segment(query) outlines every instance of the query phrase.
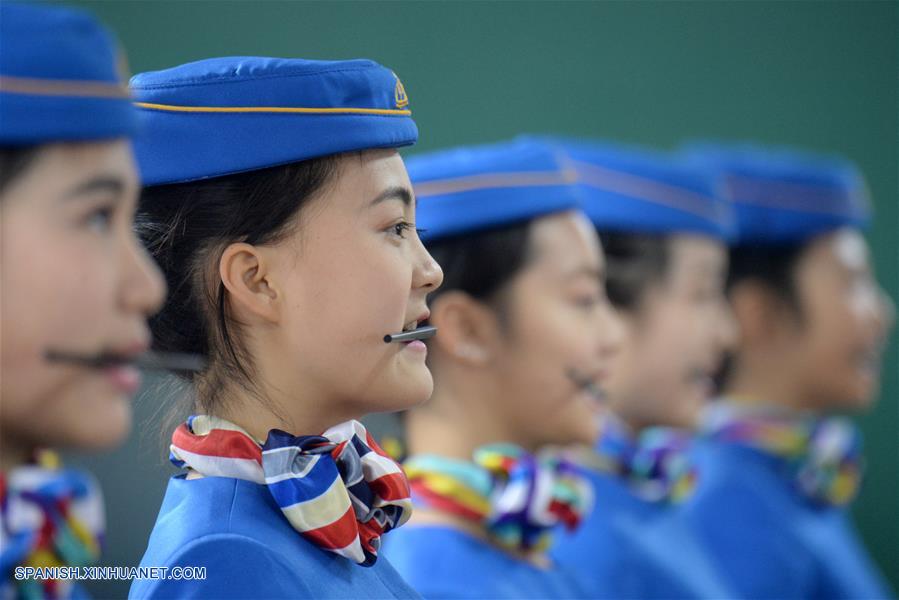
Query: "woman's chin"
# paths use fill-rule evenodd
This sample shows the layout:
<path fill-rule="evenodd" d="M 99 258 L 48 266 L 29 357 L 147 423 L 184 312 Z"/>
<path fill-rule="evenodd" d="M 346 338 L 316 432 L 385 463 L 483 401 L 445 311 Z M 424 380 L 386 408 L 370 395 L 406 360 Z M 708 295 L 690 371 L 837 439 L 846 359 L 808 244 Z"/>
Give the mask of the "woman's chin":
<path fill-rule="evenodd" d="M 563 446 L 585 446 L 592 447 L 599 437 L 601 430 L 601 424 L 599 415 L 592 411 L 577 411 L 581 414 L 570 413 L 570 418 L 566 418 L 564 423 L 557 421 L 554 425 L 547 420 L 540 424 L 535 424 L 535 427 L 543 432 L 542 445 Z"/>
<path fill-rule="evenodd" d="M 672 394 L 668 401 L 668 405 L 665 410 L 659 413 L 655 424 L 679 429 L 692 430 L 698 426 L 702 414 L 710 401 L 704 390 L 694 388 L 677 395 Z"/>
<path fill-rule="evenodd" d="M 422 365 L 422 368 L 416 369 L 416 373 L 403 382 L 402 386 L 403 390 L 400 395 L 402 402 L 395 410 L 405 410 L 413 408 L 427 402 L 432 396 L 434 389 L 434 383 L 433 378 L 428 368 Z"/>
<path fill-rule="evenodd" d="M 579 428 L 579 431 L 573 432 L 569 440 L 559 445 L 572 446 L 584 446 L 593 447 L 596 443 L 600 434 L 600 429 L 597 423 L 597 426 Z"/>
<path fill-rule="evenodd" d="M 846 386 L 845 392 L 833 395 L 833 399 L 823 409 L 828 411 L 855 413 L 863 413 L 873 408 L 876 400 L 875 386 L 866 381 L 857 381 L 852 385 Z"/>
<path fill-rule="evenodd" d="M 131 430 L 132 424 L 132 416 L 129 398 L 124 396 L 111 400 L 105 411 L 99 412 L 84 411 L 83 417 L 74 422 L 70 422 L 66 432 L 55 442 L 71 449 L 89 451 L 97 451 L 112 450 L 125 442 Z M 95 416 L 102 415 L 101 419 Z"/>
<path fill-rule="evenodd" d="M 388 388 L 366 405 L 367 412 L 374 413 L 399 412 L 414 408 L 426 402 L 431 397 L 434 387 L 433 379 L 429 370 L 422 364 L 419 369 L 408 370 L 401 376 L 397 376 Z"/>

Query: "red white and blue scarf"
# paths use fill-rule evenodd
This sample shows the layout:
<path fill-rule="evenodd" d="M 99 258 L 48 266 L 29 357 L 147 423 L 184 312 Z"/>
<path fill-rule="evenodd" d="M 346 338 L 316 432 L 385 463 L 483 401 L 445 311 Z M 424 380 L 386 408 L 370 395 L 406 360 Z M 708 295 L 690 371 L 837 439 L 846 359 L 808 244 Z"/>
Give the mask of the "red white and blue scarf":
<path fill-rule="evenodd" d="M 840 417 L 823 417 L 807 414 L 790 413 L 770 407 L 741 406 L 736 403 L 722 401 L 709 408 L 705 416 L 704 434 L 714 440 L 749 447 L 783 459 L 785 467 L 785 476 L 790 479 L 798 492 L 811 501 L 821 505 L 842 506 L 852 501 L 857 494 L 863 475 L 863 462 L 861 437 L 855 425 L 848 419 Z"/>
<path fill-rule="evenodd" d="M 359 421 L 350 421 L 331 428 L 319 436 L 294 436 L 279 430 L 271 430 L 263 444 L 236 425 L 213 416 L 197 415 L 191 417 L 173 433 L 170 460 L 178 467 L 191 469 L 204 476 L 237 478 L 266 485 L 292 527 L 313 544 L 365 566 L 376 563 L 381 536 L 410 519 L 412 507 L 408 482 L 400 466 L 386 455 Z"/>
<path fill-rule="evenodd" d="M 19 466 L 0 476 L 0 594 L 1 598 L 44 599 L 70 598 L 83 595 L 82 589 L 70 580 L 40 579 L 15 580 L 14 573 L 15 567 L 82 567 L 94 564 L 99 558 L 104 539 L 105 521 L 103 502 L 99 487 L 89 474 L 74 470 L 60 468 L 55 453 L 41 452 L 37 464 Z"/>
<path fill-rule="evenodd" d="M 450 459 L 434 455 L 411 456 L 403 465 L 409 477 L 415 502 L 438 511 L 459 516 L 484 526 L 489 537 L 499 546 L 515 551 L 542 551 L 548 547 L 552 530 L 560 524 L 573 531 L 592 507 L 592 489 L 577 466 L 557 455 L 536 457 L 511 444 L 491 444 L 475 450 L 472 462 Z"/>

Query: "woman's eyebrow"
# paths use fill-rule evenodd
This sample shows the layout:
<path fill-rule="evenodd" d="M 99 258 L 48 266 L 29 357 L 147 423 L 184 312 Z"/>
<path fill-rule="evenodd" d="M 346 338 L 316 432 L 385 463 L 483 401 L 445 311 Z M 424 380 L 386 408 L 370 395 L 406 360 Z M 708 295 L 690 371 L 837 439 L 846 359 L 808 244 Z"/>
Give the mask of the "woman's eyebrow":
<path fill-rule="evenodd" d="M 369 207 L 374 206 L 382 202 L 393 199 L 397 199 L 403 202 L 404 206 L 412 206 L 414 202 L 412 193 L 408 188 L 401 186 L 394 186 L 385 190 L 370 202 Z"/>
<path fill-rule="evenodd" d="M 117 197 L 122 196 L 126 187 L 124 182 L 121 178 L 113 176 L 97 176 L 79 184 L 64 195 L 65 199 L 75 199 L 93 195 L 97 193 L 106 193 Z"/>
<path fill-rule="evenodd" d="M 569 280 L 583 277 L 603 281 L 605 274 L 604 269 L 600 267 L 591 265 L 582 265 L 568 271 L 564 277 Z"/>

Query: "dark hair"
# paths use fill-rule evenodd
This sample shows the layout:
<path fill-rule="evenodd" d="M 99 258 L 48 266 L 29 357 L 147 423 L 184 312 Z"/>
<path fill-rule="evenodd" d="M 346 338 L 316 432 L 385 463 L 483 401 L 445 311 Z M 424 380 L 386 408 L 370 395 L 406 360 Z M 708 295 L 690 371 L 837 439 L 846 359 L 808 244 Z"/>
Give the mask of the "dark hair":
<path fill-rule="evenodd" d="M 738 245 L 731 248 L 729 269 L 726 288 L 730 292 L 737 283 L 748 280 L 755 280 L 763 284 L 784 301 L 799 315 L 799 302 L 794 277 L 795 268 L 807 245 L 801 244 L 757 245 Z"/>
<path fill-rule="evenodd" d="M 257 391 L 252 382 L 253 363 L 235 329 L 239 325 L 230 314 L 224 285 L 217 276 L 217 258 L 230 243 L 241 242 L 258 245 L 276 242 L 292 232 L 296 215 L 337 172 L 339 158 L 333 156 L 194 182 L 146 187 L 142 193 L 135 221 L 137 232 L 164 272 L 170 292 L 163 308 L 150 322 L 154 337 L 153 345 L 155 350 L 201 354 L 207 358 L 207 367 L 201 374 L 182 376 L 195 384 L 197 409 L 213 413 L 222 400 L 221 392 L 227 383 L 236 382 L 251 394 Z"/>
<path fill-rule="evenodd" d="M 670 239 L 667 235 L 598 230 L 598 233 L 602 243 L 607 265 L 607 293 L 612 304 L 620 310 L 634 311 L 638 309 L 645 296 L 646 291 L 653 285 L 659 283 L 666 277 L 670 264 Z"/>
<path fill-rule="evenodd" d="M 755 245 L 746 244 L 733 246 L 730 250 L 729 267 L 726 288 L 729 295 L 738 283 L 753 280 L 759 282 L 781 299 L 797 318 L 801 318 L 801 311 L 794 276 L 796 266 L 806 247 L 806 244 Z M 738 359 L 735 353 L 729 351 L 714 379 L 718 389 L 723 390 L 732 378 Z"/>
<path fill-rule="evenodd" d="M 31 145 L 27 146 L 0 146 L 0 194 L 4 191 L 13 179 L 21 175 L 31 164 L 35 159 L 40 150 L 41 145 Z"/>
<path fill-rule="evenodd" d="M 500 296 L 505 286 L 531 259 L 530 233 L 532 221 L 526 221 L 502 228 L 448 238 L 426 245 L 429 252 L 442 269 L 444 276 L 442 285 L 428 297 L 431 302 L 443 293 L 455 290 L 465 292 L 475 299 L 494 304 L 502 321 L 504 313 Z"/>

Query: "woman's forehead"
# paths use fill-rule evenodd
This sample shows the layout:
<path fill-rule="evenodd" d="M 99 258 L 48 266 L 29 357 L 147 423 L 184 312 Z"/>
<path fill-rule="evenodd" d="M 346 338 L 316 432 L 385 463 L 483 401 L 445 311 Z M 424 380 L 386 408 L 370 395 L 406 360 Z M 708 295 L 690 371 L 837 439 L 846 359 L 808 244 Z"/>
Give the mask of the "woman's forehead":
<path fill-rule="evenodd" d="M 535 220 L 531 229 L 530 250 L 534 263 L 540 265 L 544 269 L 563 277 L 591 276 L 600 277 L 604 264 L 604 257 L 595 232 L 588 222 L 583 222 L 575 215 L 564 213 Z"/>
<path fill-rule="evenodd" d="M 60 200 L 71 200 L 84 196 L 86 191 L 114 191 L 118 194 L 137 191 L 137 174 L 128 143 L 123 140 L 116 142 L 83 143 L 73 144 L 50 144 L 40 150 L 35 159 L 21 175 L 18 182 L 13 182 L 9 191 L 15 196 L 17 189 L 30 197 L 29 201 L 40 200 L 55 203 Z"/>
<path fill-rule="evenodd" d="M 409 199 L 413 199 L 411 186 L 401 157 L 394 149 L 374 150 L 344 155 L 340 159 L 336 177 L 332 187 L 332 191 L 349 196 L 365 207 L 375 204 L 384 199 L 391 199 L 390 190 L 403 189 L 407 190 Z"/>

